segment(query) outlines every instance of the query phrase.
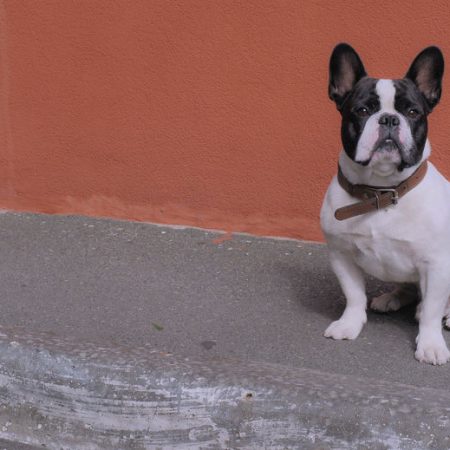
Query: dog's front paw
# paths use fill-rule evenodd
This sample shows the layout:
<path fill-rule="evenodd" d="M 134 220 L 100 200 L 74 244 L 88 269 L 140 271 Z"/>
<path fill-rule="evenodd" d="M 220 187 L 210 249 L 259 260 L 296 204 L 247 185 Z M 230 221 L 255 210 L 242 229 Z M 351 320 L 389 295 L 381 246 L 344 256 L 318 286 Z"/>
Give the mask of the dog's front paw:
<path fill-rule="evenodd" d="M 365 314 L 364 317 L 342 318 L 338 320 L 331 323 L 324 333 L 324 336 L 338 340 L 347 339 L 353 340 L 359 335 L 366 321 Z"/>
<path fill-rule="evenodd" d="M 396 311 L 400 309 L 402 305 L 398 297 L 392 292 L 390 293 L 386 293 L 372 299 L 370 306 L 371 309 L 377 312 L 383 312 Z"/>
<path fill-rule="evenodd" d="M 415 356 L 418 361 L 440 366 L 450 360 L 450 352 L 447 347 L 444 339 L 441 333 L 419 334 L 417 340 L 417 348 L 415 354 Z"/>

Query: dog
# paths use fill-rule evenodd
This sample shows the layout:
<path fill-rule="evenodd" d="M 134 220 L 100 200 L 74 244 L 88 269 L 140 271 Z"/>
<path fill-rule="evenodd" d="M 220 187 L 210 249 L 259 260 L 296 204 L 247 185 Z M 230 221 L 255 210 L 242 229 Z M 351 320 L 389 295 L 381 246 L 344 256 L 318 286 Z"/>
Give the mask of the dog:
<path fill-rule="evenodd" d="M 428 116 L 440 100 L 444 67 L 444 59 L 439 47 L 429 47 L 418 53 L 403 79 L 377 79 L 369 77 L 358 54 L 349 44 L 341 43 L 335 47 L 330 58 L 329 75 L 329 96 L 335 103 L 342 117 L 341 130 L 342 149 L 338 163 L 338 174 L 333 178 L 325 196 L 321 210 L 321 227 L 327 243 L 331 265 L 346 299 L 346 307 L 341 317 L 329 325 L 323 336 L 335 339 L 356 339 L 367 320 L 366 310 L 368 305 L 365 289 L 365 272 L 383 281 L 398 283 L 397 289 L 372 300 L 370 308 L 384 312 L 396 310 L 407 304 L 420 299 L 417 315 L 419 325 L 415 355 L 417 360 L 435 365 L 445 364 L 450 358 L 450 354 L 442 333 L 442 319 L 446 317 L 450 324 L 450 310 L 447 305 L 450 294 L 450 184 L 428 160 L 432 148 L 427 138 Z"/>

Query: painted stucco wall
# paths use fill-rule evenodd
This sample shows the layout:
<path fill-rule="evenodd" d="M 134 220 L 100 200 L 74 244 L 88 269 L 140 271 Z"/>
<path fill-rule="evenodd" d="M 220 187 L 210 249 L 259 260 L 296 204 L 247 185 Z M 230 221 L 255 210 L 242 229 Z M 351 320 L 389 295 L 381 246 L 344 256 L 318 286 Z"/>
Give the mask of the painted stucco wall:
<path fill-rule="evenodd" d="M 450 62 L 450 7 L 448 1 L 398 1 L 198 0 L 171 1 L 163 0 L 17 0 L 0 2 L 0 208 L 59 213 L 78 213 L 321 240 L 318 217 L 322 197 L 335 168 L 339 149 L 339 115 L 327 97 L 327 64 L 333 45 L 346 40 L 359 51 L 370 74 L 379 77 L 402 77 L 416 53 L 429 44 L 439 45 Z M 432 160 L 450 177 L 450 74 L 445 79 L 443 100 L 431 117 L 430 134 L 434 152 Z"/>

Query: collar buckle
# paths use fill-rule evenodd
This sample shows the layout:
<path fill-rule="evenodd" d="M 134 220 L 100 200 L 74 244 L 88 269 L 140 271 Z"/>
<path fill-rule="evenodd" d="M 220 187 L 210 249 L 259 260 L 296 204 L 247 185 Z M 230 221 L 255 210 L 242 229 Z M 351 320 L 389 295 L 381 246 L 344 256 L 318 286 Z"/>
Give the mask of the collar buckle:
<path fill-rule="evenodd" d="M 374 192 L 377 200 L 377 209 L 379 209 L 379 199 L 378 194 L 381 193 L 381 194 L 386 193 L 392 193 L 391 200 L 392 204 L 394 205 L 398 204 L 399 196 L 399 195 L 398 191 L 394 188 L 368 188 L 370 187 L 366 188 Z"/>

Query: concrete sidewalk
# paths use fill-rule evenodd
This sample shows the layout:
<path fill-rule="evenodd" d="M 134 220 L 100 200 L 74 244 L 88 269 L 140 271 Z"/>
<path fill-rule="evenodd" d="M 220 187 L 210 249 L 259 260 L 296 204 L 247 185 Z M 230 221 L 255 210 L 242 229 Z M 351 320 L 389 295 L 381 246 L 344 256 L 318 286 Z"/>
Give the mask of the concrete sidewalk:
<path fill-rule="evenodd" d="M 370 314 L 368 323 L 357 341 L 336 342 L 321 337 L 326 326 L 341 314 L 345 301 L 328 266 L 325 246 L 318 244 L 224 234 L 192 229 L 176 229 L 146 224 L 86 218 L 7 213 L 0 215 L 0 272 L 1 294 L 0 337 L 0 448 L 98 449 L 195 448 L 358 449 L 450 449 L 450 365 L 436 368 L 414 360 L 414 341 L 417 331 L 413 308 L 387 315 Z M 372 296 L 389 287 L 368 279 L 368 291 Z"/>

